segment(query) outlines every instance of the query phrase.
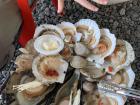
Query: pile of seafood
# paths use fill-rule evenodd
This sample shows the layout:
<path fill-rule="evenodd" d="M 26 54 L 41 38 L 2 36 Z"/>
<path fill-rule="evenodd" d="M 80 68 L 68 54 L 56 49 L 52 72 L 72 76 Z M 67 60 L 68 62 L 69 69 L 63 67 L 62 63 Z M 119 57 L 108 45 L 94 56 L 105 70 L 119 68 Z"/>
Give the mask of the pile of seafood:
<path fill-rule="evenodd" d="M 135 57 L 134 51 L 130 43 L 124 40 L 116 39 L 115 35 L 110 32 L 109 29 L 100 29 L 95 21 L 90 19 L 81 19 L 75 24 L 68 22 L 63 22 L 59 24 L 55 25 L 47 24 L 43 24 L 36 28 L 33 39 L 30 40 L 25 47 L 18 49 L 23 53 L 17 57 L 15 63 L 17 65 L 16 69 L 12 74 L 6 88 L 8 93 L 14 93 L 16 98 L 16 104 L 23 105 L 36 105 L 40 101 L 58 85 L 56 84 L 62 84 L 62 86 L 56 94 L 54 103 L 51 105 L 80 105 L 81 103 L 84 105 L 124 105 L 127 99 L 127 97 L 100 91 L 97 86 L 97 79 L 98 81 L 102 80 L 109 81 L 124 87 L 132 87 L 135 77 L 135 75 L 131 67 L 131 63 L 134 61 Z M 70 72 L 73 75 L 69 76 Z"/>

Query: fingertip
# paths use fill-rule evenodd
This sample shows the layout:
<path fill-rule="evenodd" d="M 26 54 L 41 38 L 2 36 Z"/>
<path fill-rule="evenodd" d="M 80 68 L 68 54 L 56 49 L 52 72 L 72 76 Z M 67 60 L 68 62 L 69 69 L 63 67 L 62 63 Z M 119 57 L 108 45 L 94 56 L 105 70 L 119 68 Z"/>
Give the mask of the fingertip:
<path fill-rule="evenodd" d="M 105 5 L 109 3 L 107 2 L 110 0 L 99 0 L 101 2 L 99 3 Z"/>
<path fill-rule="evenodd" d="M 93 12 L 94 11 L 96 12 L 100 9 L 98 8 L 94 8 Z"/>

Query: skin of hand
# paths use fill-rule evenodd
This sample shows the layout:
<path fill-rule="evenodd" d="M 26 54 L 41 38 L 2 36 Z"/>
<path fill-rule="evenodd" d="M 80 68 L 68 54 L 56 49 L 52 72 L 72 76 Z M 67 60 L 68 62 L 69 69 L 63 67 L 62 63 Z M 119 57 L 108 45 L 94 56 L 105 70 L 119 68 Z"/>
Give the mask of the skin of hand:
<path fill-rule="evenodd" d="M 73 0 L 78 3 L 82 6 L 90 10 L 95 12 L 98 11 L 98 8 L 87 0 Z M 58 8 L 57 12 L 60 13 L 64 12 L 63 11 L 64 5 L 64 0 L 58 0 Z M 102 5 L 106 5 L 107 4 L 109 0 L 91 0 L 97 3 Z"/>

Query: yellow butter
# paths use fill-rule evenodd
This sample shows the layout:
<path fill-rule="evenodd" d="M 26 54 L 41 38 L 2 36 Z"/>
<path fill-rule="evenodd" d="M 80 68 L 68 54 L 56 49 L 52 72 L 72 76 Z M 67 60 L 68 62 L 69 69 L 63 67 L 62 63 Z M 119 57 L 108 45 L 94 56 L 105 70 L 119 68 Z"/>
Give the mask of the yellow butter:
<path fill-rule="evenodd" d="M 49 42 L 44 42 L 43 44 L 43 48 L 46 50 L 54 50 L 58 48 L 58 46 L 57 42 L 51 41 L 47 41 Z"/>

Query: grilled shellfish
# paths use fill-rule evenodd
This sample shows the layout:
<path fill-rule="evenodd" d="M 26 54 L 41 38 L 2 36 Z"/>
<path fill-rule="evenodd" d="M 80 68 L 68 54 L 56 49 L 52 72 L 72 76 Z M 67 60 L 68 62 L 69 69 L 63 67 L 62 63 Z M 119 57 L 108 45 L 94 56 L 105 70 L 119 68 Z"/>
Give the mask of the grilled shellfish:
<path fill-rule="evenodd" d="M 80 96 L 79 98 L 80 94 L 80 90 L 77 91 L 78 80 L 79 80 L 80 75 L 79 70 L 75 70 L 75 71 L 71 78 L 69 79 L 71 80 L 69 80 L 61 87 L 56 96 L 54 105 L 79 105 L 80 101 Z"/>
<path fill-rule="evenodd" d="M 72 44 L 76 42 L 77 41 L 79 41 L 81 36 L 80 37 L 78 33 L 77 35 L 77 31 L 75 25 L 69 22 L 62 22 L 59 24 L 58 25 L 63 31 L 65 35 L 65 40 L 64 38 L 65 42 L 66 42 L 70 44 Z"/>
<path fill-rule="evenodd" d="M 93 49 L 92 50 L 92 54 L 87 58 L 91 61 L 95 61 L 96 63 L 103 64 L 104 62 L 104 58 L 112 54 L 115 49 L 116 43 L 116 38 L 114 34 L 111 34 L 109 30 L 107 29 L 101 29 L 101 37 L 98 45 Z"/>
<path fill-rule="evenodd" d="M 45 36 L 41 36 L 36 39 L 34 43 L 34 46 L 37 51 L 38 52 L 43 55 L 47 55 L 45 56 L 52 55 L 56 55 L 64 48 L 64 44 L 63 40 L 59 37 L 54 35 L 43 35 Z"/>
<path fill-rule="evenodd" d="M 19 55 L 16 59 L 15 64 L 17 65 L 16 70 L 16 72 L 20 73 L 21 72 L 28 71 L 32 69 L 32 62 L 34 58 L 34 56 L 29 54 L 23 54 Z"/>
<path fill-rule="evenodd" d="M 45 84 L 51 84 L 56 82 L 63 83 L 67 70 L 68 66 L 68 63 L 60 57 L 58 56 L 38 56 L 38 57 L 34 59 L 32 67 L 33 73 L 34 75 L 37 79 L 38 80 Z"/>
<path fill-rule="evenodd" d="M 118 84 L 122 86 L 129 87 L 131 88 L 134 82 L 135 76 L 135 74 L 130 66 L 128 67 L 127 67 L 121 70 L 114 75 L 107 75 L 107 79 L 106 77 L 107 80 L 116 84 Z"/>
<path fill-rule="evenodd" d="M 63 31 L 58 27 L 54 25 L 46 24 L 42 24 L 44 25 L 40 25 L 40 26 L 36 28 L 34 35 L 34 39 L 35 38 L 41 35 L 55 35 L 61 37 L 63 40 L 65 37 Z"/>
<path fill-rule="evenodd" d="M 31 87 L 35 85 L 33 84 L 31 85 L 29 87 L 31 88 L 28 88 L 20 92 L 17 92 L 16 96 L 17 98 L 18 103 L 21 105 L 34 105 L 40 102 L 45 96 L 47 94 L 54 89 L 54 88 L 53 84 L 52 86 L 46 86 L 42 84 L 36 87 Z M 28 85 L 28 82 L 32 82 L 33 83 L 32 80 L 33 82 L 34 78 L 26 76 L 22 76 L 24 77 L 21 79 L 21 85 L 23 84 L 28 87 L 26 84 L 27 83 Z"/>
<path fill-rule="evenodd" d="M 131 44 L 126 41 L 122 40 L 117 40 L 117 44 L 114 52 L 110 56 L 106 58 L 106 62 L 107 68 L 106 66 L 106 71 L 111 74 L 114 74 L 125 67 L 129 66 L 131 62 L 132 63 L 134 61 L 135 57 L 134 51 L 131 45 Z"/>
<path fill-rule="evenodd" d="M 90 19 L 82 19 L 75 24 L 77 31 L 77 32 L 82 33 L 82 37 L 83 41 L 87 44 L 90 49 L 91 47 L 91 49 L 96 47 L 99 42 L 100 36 L 100 30 L 96 22 Z"/>

